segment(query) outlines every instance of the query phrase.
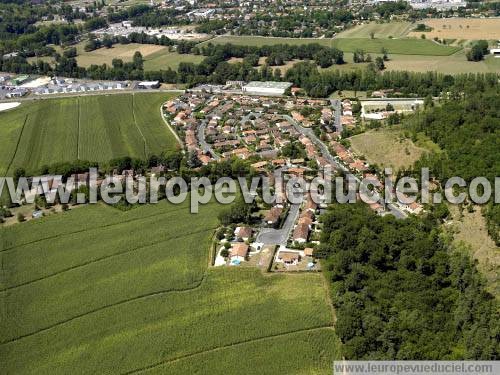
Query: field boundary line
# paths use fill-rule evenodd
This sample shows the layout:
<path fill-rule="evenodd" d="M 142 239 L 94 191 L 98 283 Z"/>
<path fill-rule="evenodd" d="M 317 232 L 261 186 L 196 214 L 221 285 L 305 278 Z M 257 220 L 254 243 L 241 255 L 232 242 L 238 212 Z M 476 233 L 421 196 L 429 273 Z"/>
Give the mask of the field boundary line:
<path fill-rule="evenodd" d="M 27 122 L 29 114 L 26 114 L 20 134 L 18 138 L 14 152 L 10 162 L 9 163 L 6 170 L 5 174 L 8 175 L 8 173 L 14 161 L 17 154 L 20 143 L 24 132 L 25 126 Z"/>
<path fill-rule="evenodd" d="M 133 222 L 151 218 L 177 212 L 183 209 L 188 209 L 188 207 L 183 207 L 178 209 L 167 212 L 158 213 L 142 217 L 109 224 L 105 225 L 97 226 L 80 230 L 73 231 L 55 235 L 31 241 L 0 250 L 0 253 L 16 249 L 16 248 L 25 246 L 40 242 L 57 238 L 68 235 L 86 232 L 91 231 L 96 229 L 107 228 L 114 226 Z"/>
<path fill-rule="evenodd" d="M 174 236 L 170 238 L 156 241 L 150 243 L 145 245 L 126 250 L 122 252 L 112 254 L 98 258 L 90 260 L 74 266 L 65 268 L 51 274 L 43 276 L 38 278 L 5 288 L 0 290 L 0 294 L 1 293 L 11 290 L 29 285 L 38 282 L 81 268 L 106 260 L 124 255 L 163 243 L 193 235 L 199 234 L 205 232 L 212 231 L 214 228 L 207 228 L 207 229 L 191 232 L 187 234 Z"/>
<path fill-rule="evenodd" d="M 146 139 L 139 126 L 138 125 L 135 112 L 135 94 L 133 91 L 132 96 L 132 110 L 133 120 L 135 125 L 141 136 L 143 140 L 144 154 L 144 158 L 147 159 L 147 144 Z"/>
<path fill-rule="evenodd" d="M 184 147 L 184 145 L 182 141 L 178 135 L 167 120 L 165 118 L 163 114 L 163 109 L 162 111 L 163 106 L 168 102 L 164 102 L 160 107 L 160 116 L 163 121 L 167 127 L 174 136 L 181 148 L 183 153 L 185 152 Z"/>
<path fill-rule="evenodd" d="M 332 330 L 334 329 L 330 324 L 325 326 L 320 326 L 303 329 L 301 329 L 260 337 L 241 341 L 225 345 L 180 356 L 176 357 L 172 359 L 158 362 L 147 366 L 122 373 L 122 375 L 127 375 L 134 374 L 146 371 L 154 368 L 160 366 L 171 363 L 177 362 L 182 360 L 191 358 L 196 356 L 219 351 L 245 345 L 251 343 L 269 340 L 273 339 L 301 333 L 318 331 L 323 330 Z"/>
<path fill-rule="evenodd" d="M 203 272 L 201 277 L 193 286 L 185 288 L 174 288 L 147 293 L 114 303 L 106 305 L 64 320 L 28 334 L 25 334 L 12 339 L 0 342 L 0 346 L 8 345 L 24 338 L 30 337 L 57 327 L 72 321 L 103 310 L 143 299 L 151 298 L 176 293 L 183 293 L 193 291 L 200 288 L 208 277 L 209 269 L 207 266 Z"/>

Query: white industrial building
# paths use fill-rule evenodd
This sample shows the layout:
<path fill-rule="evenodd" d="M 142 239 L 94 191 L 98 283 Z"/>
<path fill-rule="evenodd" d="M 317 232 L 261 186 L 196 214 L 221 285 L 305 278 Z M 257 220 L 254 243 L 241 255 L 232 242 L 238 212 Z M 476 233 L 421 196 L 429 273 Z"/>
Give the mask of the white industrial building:
<path fill-rule="evenodd" d="M 145 81 L 138 83 L 138 88 L 141 89 L 156 89 L 160 87 L 160 82 L 158 81 Z"/>
<path fill-rule="evenodd" d="M 266 81 L 263 82 L 259 81 L 252 81 L 242 87 L 242 91 L 245 93 L 256 95 L 272 96 L 276 96 L 283 95 L 287 89 L 291 87 L 292 83 L 288 82 L 284 82 Z"/>
<path fill-rule="evenodd" d="M 490 52 L 494 57 L 499 58 L 500 58 L 500 48 L 493 48 L 495 49 L 490 49 Z"/>

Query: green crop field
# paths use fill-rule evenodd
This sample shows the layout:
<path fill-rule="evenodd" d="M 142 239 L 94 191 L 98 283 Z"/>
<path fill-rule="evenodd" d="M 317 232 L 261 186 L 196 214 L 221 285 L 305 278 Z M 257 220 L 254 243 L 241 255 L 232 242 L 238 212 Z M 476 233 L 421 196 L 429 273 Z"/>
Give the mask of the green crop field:
<path fill-rule="evenodd" d="M 311 274 L 264 276 L 259 270 L 248 268 L 208 269 L 210 238 L 217 224 L 217 212 L 222 206 L 212 203 L 202 206 L 199 215 L 189 214 L 187 202 L 176 206 L 163 201 L 156 205 L 143 206 L 124 212 L 102 205 L 88 206 L 42 219 L 0 229 L 0 260 L 2 264 L 0 302 L 0 373 L 7 373 L 133 373 L 142 370 L 159 373 L 252 373 L 257 369 L 262 373 L 289 371 L 308 373 L 331 373 L 331 361 L 339 355 L 339 343 L 331 327 L 333 318 L 321 275 Z"/>
<path fill-rule="evenodd" d="M 327 46 L 333 46 L 338 48 L 345 52 L 353 52 L 358 49 L 362 49 L 366 52 L 373 53 L 380 53 L 382 48 L 386 48 L 389 52 L 394 54 L 415 55 L 448 56 L 458 51 L 462 47 L 456 47 L 440 45 L 432 41 L 413 38 L 397 39 L 390 39 L 348 38 L 321 39 L 307 38 L 308 39 L 292 38 L 258 37 L 253 36 L 221 36 L 204 43 L 222 44 L 229 43 L 240 45 L 244 45 L 257 46 L 283 44 L 297 45 L 315 43 Z"/>
<path fill-rule="evenodd" d="M 4 174 L 8 174 L 18 167 L 22 167 L 29 171 L 37 171 L 41 166 L 59 162 L 79 160 L 103 161 L 122 156 L 130 156 L 144 158 L 150 154 L 175 149 L 176 145 L 175 139 L 166 127 L 160 116 L 160 104 L 169 99 L 172 94 L 158 93 L 143 93 L 139 94 L 122 94 L 72 97 L 24 103 L 15 110 L 0 113 L 0 171 Z"/>
<path fill-rule="evenodd" d="M 403 21 L 401 22 L 397 21 L 395 22 L 381 23 L 371 22 L 366 24 L 360 25 L 342 32 L 337 36 L 340 38 L 371 38 L 371 33 L 373 33 L 376 38 L 387 38 L 392 37 L 397 38 L 406 36 L 410 30 L 414 27 L 412 23 Z"/>
<path fill-rule="evenodd" d="M 269 37 L 249 36 L 228 36 L 220 36 L 201 43 L 201 45 L 209 43 L 216 44 L 222 44 L 231 43 L 237 45 L 257 46 L 270 45 L 282 44 L 297 45 L 316 43 L 327 46 L 332 46 L 332 39 L 302 38 Z"/>

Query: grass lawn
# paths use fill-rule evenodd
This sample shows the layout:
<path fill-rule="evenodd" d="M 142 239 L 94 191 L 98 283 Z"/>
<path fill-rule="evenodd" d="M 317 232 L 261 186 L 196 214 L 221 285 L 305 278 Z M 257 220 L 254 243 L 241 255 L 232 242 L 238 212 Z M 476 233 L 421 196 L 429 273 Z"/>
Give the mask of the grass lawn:
<path fill-rule="evenodd" d="M 246 36 L 229 36 L 225 35 L 216 37 L 200 44 L 205 44 L 209 43 L 216 44 L 222 44 L 231 43 L 237 45 L 255 46 L 272 45 L 280 44 L 299 45 L 307 44 L 316 43 L 326 46 L 332 46 L 332 39 L 327 38 L 323 39 L 313 38 L 296 38 L 274 37 Z"/>
<path fill-rule="evenodd" d="M 145 59 L 144 66 L 145 70 L 166 70 L 170 68 L 176 71 L 180 62 L 195 63 L 200 63 L 205 57 L 201 55 L 185 54 L 179 54 L 176 52 L 169 52 L 167 48 L 163 49 L 149 55 Z"/>
<path fill-rule="evenodd" d="M 376 130 L 371 130 L 361 134 L 349 138 L 353 149 L 357 153 L 365 156 L 368 161 L 383 167 L 390 167 L 396 170 L 411 166 L 427 150 L 421 147 L 416 146 L 411 140 L 405 138 L 399 128 L 392 129 L 388 128 L 384 128 Z"/>
<path fill-rule="evenodd" d="M 372 33 L 374 33 L 375 38 L 387 38 L 391 37 L 398 38 L 406 36 L 408 32 L 412 29 L 413 25 L 412 23 L 403 21 L 396 21 L 394 22 L 384 23 L 380 23 L 372 22 L 361 25 L 355 26 L 355 27 L 342 32 L 338 34 L 338 38 L 370 38 Z"/>
<path fill-rule="evenodd" d="M 221 36 L 208 41 L 215 44 L 221 44 L 230 43 L 238 45 L 244 45 L 257 46 L 281 44 L 299 45 L 311 43 L 316 43 L 327 46 L 334 46 L 346 52 L 353 52 L 358 49 L 362 49 L 366 52 L 373 53 L 380 53 L 382 47 L 386 48 L 389 52 L 395 54 L 418 55 L 447 56 L 461 49 L 458 47 L 445 46 L 437 44 L 430 40 L 414 39 L 388 39 L 348 38 L 321 39 L 309 38 L 281 38 L 250 36 Z"/>
<path fill-rule="evenodd" d="M 165 150 L 174 150 L 177 145 L 175 139 L 165 126 L 159 115 L 160 104 L 170 98 L 172 94 L 158 93 L 142 93 L 137 94 L 99 95 L 52 99 L 24 103 L 15 110 L 0 113 L 0 170 L 4 173 L 11 173 L 16 167 L 22 167 L 29 171 L 35 171 L 42 166 L 59 162 L 68 162 L 76 160 L 106 161 L 116 157 L 129 156 L 145 158 L 152 153 L 159 153 Z"/>
<path fill-rule="evenodd" d="M 353 52 L 357 49 L 361 49 L 369 53 L 380 53 L 382 48 L 386 48 L 390 54 L 415 55 L 446 56 L 450 55 L 460 50 L 460 47 L 445 46 L 437 44 L 430 40 L 414 39 L 381 39 L 377 38 L 373 39 L 361 38 L 348 38 L 340 39 L 334 39 L 333 44 L 336 47 L 346 52 Z"/>
<path fill-rule="evenodd" d="M 343 90 L 341 91 L 336 91 L 330 95 L 330 98 L 334 99 L 355 98 L 364 99 L 368 96 L 366 96 L 366 91 L 359 91 Z"/>
<path fill-rule="evenodd" d="M 283 369 L 304 373 L 331 373 L 331 361 L 339 356 L 339 343 L 332 329 L 333 319 L 322 277 L 318 274 L 282 275 L 265 276 L 259 270 L 248 268 L 207 269 L 210 238 L 217 223 L 217 213 L 221 206 L 214 203 L 202 206 L 199 215 L 189 214 L 187 202 L 176 206 L 161 201 L 158 205 L 143 206 L 124 212 L 102 205 L 89 206 L 41 219 L 0 229 L 0 259 L 3 265 L 1 277 L 2 318 L 0 322 L 0 361 L 4 373 L 68 373 L 77 368 L 80 373 L 125 373 L 145 369 L 159 373 L 230 373 L 279 372 Z"/>

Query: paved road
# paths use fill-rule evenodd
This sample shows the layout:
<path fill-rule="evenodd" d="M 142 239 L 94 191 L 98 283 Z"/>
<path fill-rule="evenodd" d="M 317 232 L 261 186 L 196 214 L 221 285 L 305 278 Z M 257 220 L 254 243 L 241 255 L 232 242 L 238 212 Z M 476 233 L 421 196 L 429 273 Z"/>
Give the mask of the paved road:
<path fill-rule="evenodd" d="M 343 127 L 341 121 L 341 101 L 337 99 L 332 99 L 330 102 L 335 112 L 334 113 L 335 118 L 334 119 L 334 125 L 336 129 L 339 133 L 342 133 L 343 129 Z"/>
<path fill-rule="evenodd" d="M 316 136 L 311 128 L 305 128 L 303 127 L 291 117 L 287 115 L 283 115 L 282 117 L 292 124 L 296 130 L 309 138 L 320 150 L 323 156 L 333 165 L 338 169 L 343 170 L 345 173 L 350 171 L 343 165 L 338 162 L 331 154 L 327 146 L 318 138 Z"/>
<path fill-rule="evenodd" d="M 219 160 L 220 156 L 216 154 L 211 145 L 206 142 L 205 135 L 205 131 L 207 124 L 208 123 L 204 120 L 203 119 L 201 123 L 198 127 L 197 132 L 198 141 L 203 151 L 206 152 L 210 153 L 215 160 Z"/>
<path fill-rule="evenodd" d="M 286 245 L 288 239 L 294 226 L 294 224 L 298 217 L 300 209 L 300 204 L 291 204 L 287 217 L 281 229 L 266 228 L 262 228 L 259 234 L 257 235 L 256 242 L 262 243 L 268 245 Z"/>

